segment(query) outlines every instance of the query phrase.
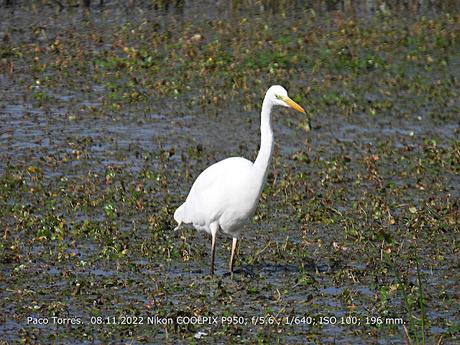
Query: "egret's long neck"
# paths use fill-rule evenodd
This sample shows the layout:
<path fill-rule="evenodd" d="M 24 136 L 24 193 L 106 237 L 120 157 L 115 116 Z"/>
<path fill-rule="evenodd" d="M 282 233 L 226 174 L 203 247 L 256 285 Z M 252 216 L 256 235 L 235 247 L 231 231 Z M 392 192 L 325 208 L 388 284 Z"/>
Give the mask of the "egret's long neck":
<path fill-rule="evenodd" d="M 271 121 L 271 112 L 273 105 L 267 98 L 265 98 L 262 105 L 261 118 L 261 141 L 260 150 L 256 159 L 254 163 L 254 167 L 259 174 L 261 174 L 262 180 L 262 184 L 265 180 L 272 156 L 274 144 L 274 139 Z"/>

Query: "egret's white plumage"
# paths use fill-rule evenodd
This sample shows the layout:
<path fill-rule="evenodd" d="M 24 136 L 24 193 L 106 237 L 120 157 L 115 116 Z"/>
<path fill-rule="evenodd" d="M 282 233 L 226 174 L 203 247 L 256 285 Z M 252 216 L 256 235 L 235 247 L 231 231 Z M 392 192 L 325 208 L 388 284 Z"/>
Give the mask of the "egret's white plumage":
<path fill-rule="evenodd" d="M 232 272 L 237 241 L 244 225 L 253 215 L 265 182 L 272 155 L 274 142 L 271 120 L 271 111 L 274 105 L 291 107 L 298 111 L 305 112 L 302 108 L 288 97 L 287 92 L 283 87 L 276 85 L 269 88 L 266 94 L 262 105 L 261 120 L 261 144 L 259 153 L 254 163 L 242 157 L 234 157 L 225 159 L 210 166 L 201 173 L 194 183 L 185 202 L 175 211 L 174 218 L 178 224 L 177 229 L 182 224 L 191 224 L 195 229 L 208 232 L 212 237 L 211 274 L 214 270 L 215 242 L 217 233 L 219 229 L 233 238 L 230 266 Z"/>

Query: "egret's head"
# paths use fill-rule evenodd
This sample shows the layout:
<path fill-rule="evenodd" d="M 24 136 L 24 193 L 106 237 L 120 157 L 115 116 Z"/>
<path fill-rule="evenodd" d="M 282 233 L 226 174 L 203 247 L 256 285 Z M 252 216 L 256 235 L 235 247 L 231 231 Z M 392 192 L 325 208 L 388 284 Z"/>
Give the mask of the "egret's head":
<path fill-rule="evenodd" d="M 271 86 L 267 92 L 266 97 L 271 101 L 273 105 L 277 105 L 292 108 L 300 112 L 305 113 L 304 109 L 299 105 L 291 99 L 288 96 L 286 89 L 279 85 L 273 85 L 275 86 Z"/>

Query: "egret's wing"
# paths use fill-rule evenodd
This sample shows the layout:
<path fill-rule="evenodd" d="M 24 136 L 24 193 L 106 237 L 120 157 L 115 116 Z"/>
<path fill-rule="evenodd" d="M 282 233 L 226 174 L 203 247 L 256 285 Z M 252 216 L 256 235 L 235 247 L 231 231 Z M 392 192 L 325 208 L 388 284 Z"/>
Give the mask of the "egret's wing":
<path fill-rule="evenodd" d="M 232 157 L 214 164 L 201 173 L 193 185 L 186 201 L 186 206 L 184 212 L 184 222 L 191 222 L 194 224 L 202 226 L 209 224 L 219 218 L 225 208 L 227 201 L 234 195 L 235 191 L 232 187 L 238 176 L 248 169 L 252 167 L 252 162 L 240 157 Z"/>

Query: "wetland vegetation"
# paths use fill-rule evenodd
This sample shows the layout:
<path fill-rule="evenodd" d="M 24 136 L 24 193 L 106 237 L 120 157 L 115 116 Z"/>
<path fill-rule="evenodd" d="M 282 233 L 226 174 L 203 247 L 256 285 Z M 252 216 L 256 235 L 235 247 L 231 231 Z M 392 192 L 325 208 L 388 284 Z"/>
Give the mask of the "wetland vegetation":
<path fill-rule="evenodd" d="M 203 1 L 84 1 L 16 1 L 0 2 L 0 327 L 0 344 L 95 343 L 160 343 L 457 344 L 460 340 L 459 200 L 460 196 L 460 11 L 456 1 L 238 1 L 210 3 Z M 274 118 L 276 145 L 271 170 L 254 219 L 248 226 L 240 247 L 236 267 L 244 268 L 232 277 L 225 274 L 232 239 L 219 238 L 215 276 L 209 276 L 209 238 L 188 228 L 174 232 L 173 213 L 202 169 L 223 158 L 236 155 L 254 159 L 258 150 L 260 103 L 269 84 L 284 85 L 294 100 L 304 106 L 308 117 L 277 109 Z M 110 322 L 125 317 L 179 318 L 177 317 L 243 317 L 249 323 L 201 324 Z M 49 324 L 38 323 L 39 318 L 51 320 Z"/>

